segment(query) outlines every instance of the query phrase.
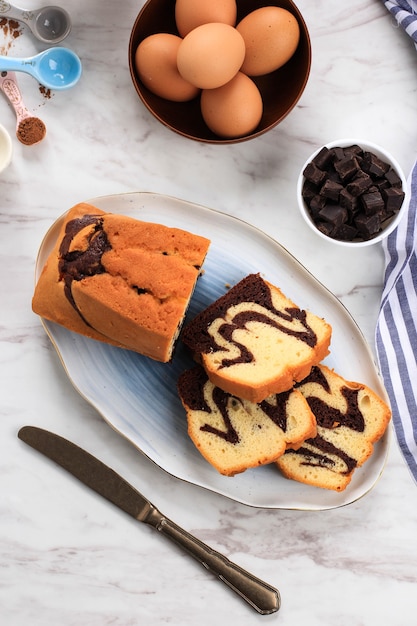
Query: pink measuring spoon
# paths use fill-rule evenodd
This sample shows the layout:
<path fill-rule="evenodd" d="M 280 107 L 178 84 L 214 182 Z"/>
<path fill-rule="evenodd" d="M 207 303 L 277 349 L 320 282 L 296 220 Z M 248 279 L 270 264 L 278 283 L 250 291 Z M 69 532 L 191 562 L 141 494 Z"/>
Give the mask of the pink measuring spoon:
<path fill-rule="evenodd" d="M 35 116 L 28 110 L 23 101 L 22 97 L 15 73 L 12 71 L 2 71 L 0 74 L 0 88 L 6 96 L 15 111 L 17 120 L 16 125 L 16 135 L 20 142 L 26 145 L 33 145 L 42 141 L 46 134 L 46 127 L 42 120 Z"/>

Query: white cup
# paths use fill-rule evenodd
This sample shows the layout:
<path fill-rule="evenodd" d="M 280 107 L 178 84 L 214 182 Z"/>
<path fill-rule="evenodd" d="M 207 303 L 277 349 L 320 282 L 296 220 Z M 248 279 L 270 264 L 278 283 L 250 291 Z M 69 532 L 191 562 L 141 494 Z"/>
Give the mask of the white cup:
<path fill-rule="evenodd" d="M 12 155 L 12 141 L 10 136 L 7 130 L 0 124 L 0 173 L 7 168 L 11 161 Z"/>

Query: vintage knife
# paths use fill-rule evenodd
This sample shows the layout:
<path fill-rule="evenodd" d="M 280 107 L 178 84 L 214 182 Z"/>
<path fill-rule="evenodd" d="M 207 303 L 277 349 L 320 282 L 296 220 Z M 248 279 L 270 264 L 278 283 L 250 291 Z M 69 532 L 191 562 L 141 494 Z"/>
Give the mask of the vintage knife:
<path fill-rule="evenodd" d="M 272 614 L 280 608 L 280 595 L 278 590 L 244 570 L 196 538 L 167 518 L 139 492 L 119 475 L 99 460 L 73 443 L 51 432 L 32 426 L 23 426 L 17 434 L 20 439 L 58 464 L 86 485 L 101 495 L 137 520 L 149 524 L 182 547 L 205 567 L 213 573 L 261 614 Z"/>

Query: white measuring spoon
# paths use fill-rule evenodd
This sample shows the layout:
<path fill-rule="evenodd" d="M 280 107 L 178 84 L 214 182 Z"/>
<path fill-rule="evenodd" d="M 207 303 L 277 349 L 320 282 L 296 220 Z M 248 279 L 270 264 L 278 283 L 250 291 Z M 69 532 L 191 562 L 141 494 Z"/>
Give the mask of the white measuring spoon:
<path fill-rule="evenodd" d="M 24 58 L 18 58 L 0 55 L 0 71 L 20 71 L 28 74 L 37 79 L 39 83 L 52 90 L 61 90 L 69 88 L 75 85 L 78 81 L 82 72 L 82 67 L 80 59 L 72 50 L 62 47 L 52 47 L 32 57 Z"/>
<path fill-rule="evenodd" d="M 21 92 L 14 72 L 8 72 L 4 71 L 0 73 L 0 87 L 12 106 L 16 114 L 16 135 L 20 142 L 26 145 L 33 145 L 42 141 L 46 134 L 46 127 L 42 120 L 30 112 L 24 104 Z"/>
<path fill-rule="evenodd" d="M 0 15 L 25 23 L 36 38 L 45 43 L 51 44 L 55 44 L 63 40 L 69 33 L 71 29 L 71 20 L 69 14 L 63 9 L 57 6 L 48 6 L 35 10 L 26 10 L 0 0 Z"/>

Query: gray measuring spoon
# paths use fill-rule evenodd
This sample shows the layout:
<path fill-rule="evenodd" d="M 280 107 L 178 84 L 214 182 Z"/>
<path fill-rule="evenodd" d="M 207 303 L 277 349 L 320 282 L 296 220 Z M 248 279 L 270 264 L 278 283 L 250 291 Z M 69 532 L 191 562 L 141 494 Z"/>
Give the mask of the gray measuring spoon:
<path fill-rule="evenodd" d="M 82 72 L 82 66 L 79 57 L 70 49 L 63 47 L 52 47 L 34 56 L 27 58 L 19 58 L 0 55 L 0 71 L 18 71 L 26 73 L 37 79 L 39 83 L 52 90 L 61 90 L 69 88 L 75 85 L 78 81 Z"/>
<path fill-rule="evenodd" d="M 13 5 L 7 2 L 0 2 L 0 15 L 25 23 L 36 38 L 45 43 L 51 44 L 55 44 L 63 40 L 69 33 L 71 29 L 71 20 L 69 14 L 63 9 L 57 6 L 48 6 L 34 10 L 26 10 Z"/>

